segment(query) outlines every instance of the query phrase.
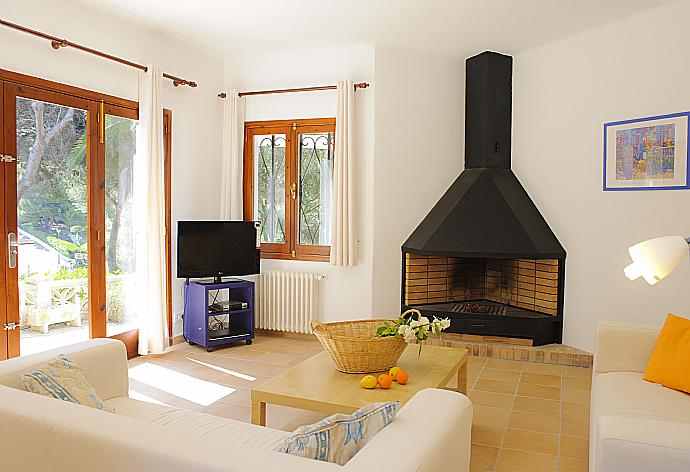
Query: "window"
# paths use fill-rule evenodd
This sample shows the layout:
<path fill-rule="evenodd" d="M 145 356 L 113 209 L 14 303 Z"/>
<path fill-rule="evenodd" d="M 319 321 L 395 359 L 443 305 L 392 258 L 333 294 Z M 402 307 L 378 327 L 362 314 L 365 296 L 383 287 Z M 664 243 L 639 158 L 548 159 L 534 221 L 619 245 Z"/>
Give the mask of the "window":
<path fill-rule="evenodd" d="M 327 261 L 330 254 L 335 118 L 296 120 L 245 123 L 244 165 L 244 218 L 260 222 L 261 252 L 263 258 Z"/>

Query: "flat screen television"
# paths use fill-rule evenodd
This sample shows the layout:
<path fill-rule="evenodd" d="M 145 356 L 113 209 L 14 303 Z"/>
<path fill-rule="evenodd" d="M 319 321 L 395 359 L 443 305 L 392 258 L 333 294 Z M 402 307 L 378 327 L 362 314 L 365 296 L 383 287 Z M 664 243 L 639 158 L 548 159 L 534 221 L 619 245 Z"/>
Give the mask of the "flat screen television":
<path fill-rule="evenodd" d="M 196 278 L 213 277 L 219 283 L 222 276 L 237 276 L 255 274 L 260 272 L 260 252 L 257 246 L 257 230 L 254 222 L 236 221 L 178 221 L 177 271 L 177 278 Z"/>

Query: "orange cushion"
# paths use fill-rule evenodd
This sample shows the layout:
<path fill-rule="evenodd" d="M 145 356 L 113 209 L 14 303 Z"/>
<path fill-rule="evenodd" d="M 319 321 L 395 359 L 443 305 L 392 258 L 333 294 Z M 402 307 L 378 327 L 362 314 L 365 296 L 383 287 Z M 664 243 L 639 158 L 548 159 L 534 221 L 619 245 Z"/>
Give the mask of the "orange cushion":
<path fill-rule="evenodd" d="M 643 378 L 647 381 L 657 383 L 669 388 L 690 393 L 690 348 L 690 320 L 674 315 L 669 313 L 660 334 Z"/>

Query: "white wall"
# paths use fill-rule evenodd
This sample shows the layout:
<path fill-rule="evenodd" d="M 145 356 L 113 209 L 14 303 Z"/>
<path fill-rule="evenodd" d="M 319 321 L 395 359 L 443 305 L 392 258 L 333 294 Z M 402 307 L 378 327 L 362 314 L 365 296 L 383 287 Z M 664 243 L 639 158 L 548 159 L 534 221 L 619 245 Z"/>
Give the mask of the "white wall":
<path fill-rule="evenodd" d="M 140 63 L 158 63 L 163 71 L 199 82 L 198 88 L 174 87 L 170 81 L 164 81 L 163 99 L 165 107 L 173 111 L 172 215 L 173 223 L 180 219 L 218 218 L 220 183 L 218 177 L 220 167 L 221 131 L 221 106 L 216 95 L 223 85 L 223 61 L 180 40 L 136 24 L 67 0 L 48 2 L 37 0 L 14 1 L 3 1 L 1 13 L 3 19 L 14 22 Z M 137 99 L 137 70 L 86 54 L 70 48 L 54 51 L 47 41 L 5 28 L 0 28 L 0 68 L 72 85 L 133 100 Z M 174 278 L 174 291 L 173 308 L 176 315 L 182 312 L 181 284 Z M 176 319 L 174 333 L 181 333 L 181 323 Z M 173 246 L 173 274 L 177 264 Z M 175 246 L 176 233 L 174 229 L 173 242 Z"/>
<path fill-rule="evenodd" d="M 322 262 L 262 260 L 262 270 L 285 270 L 311 272 L 327 274 L 320 293 L 320 319 L 326 321 L 367 318 L 371 315 L 372 291 L 373 209 L 370 203 L 373 199 L 374 109 L 375 86 L 356 92 L 356 131 L 357 161 L 355 168 L 357 191 L 357 235 L 360 258 L 357 266 L 350 268 L 338 268 Z M 361 81 L 372 82 L 374 74 L 374 49 L 367 45 L 351 45 L 345 47 L 260 54 L 244 57 L 229 57 L 225 64 L 225 82 L 228 89 L 253 90 L 335 84 L 339 80 L 350 79 L 357 82 Z M 246 121 L 305 118 L 335 117 L 337 104 L 335 91 L 316 92 L 255 96 L 246 97 Z"/>
<path fill-rule="evenodd" d="M 513 169 L 567 250 L 564 343 L 592 351 L 596 321 L 617 320 L 661 325 L 667 312 L 690 316 L 690 264 L 685 263 L 665 280 L 652 287 L 641 280 L 630 282 L 623 276 L 623 267 L 630 262 L 626 248 L 636 242 L 660 235 L 690 235 L 690 191 L 680 191 L 602 192 L 603 124 L 611 121 L 690 110 L 690 60 L 688 54 L 687 20 L 690 16 L 690 2 L 679 2 L 648 11 L 515 56 L 513 136 Z"/>
<path fill-rule="evenodd" d="M 464 141 L 464 61 L 403 50 L 376 48 L 376 145 L 374 175 L 374 242 L 373 311 L 377 317 L 394 316 L 400 312 L 401 268 L 401 245 L 431 209 L 463 169 Z"/>

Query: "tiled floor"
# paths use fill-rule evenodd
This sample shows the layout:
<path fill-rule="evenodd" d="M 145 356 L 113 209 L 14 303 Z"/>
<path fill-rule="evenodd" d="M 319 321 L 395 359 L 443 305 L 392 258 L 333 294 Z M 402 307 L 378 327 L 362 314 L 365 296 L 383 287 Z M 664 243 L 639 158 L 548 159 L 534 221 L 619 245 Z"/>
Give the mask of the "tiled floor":
<path fill-rule="evenodd" d="M 589 396 L 591 384 L 591 369 L 563 366 L 471 357 L 468 373 L 469 396 L 474 405 L 474 416 L 472 438 L 471 471 L 549 472 L 553 471 L 570 472 L 587 472 L 589 419 Z"/>
<path fill-rule="evenodd" d="M 551 472 L 587 472 L 589 396 L 592 369 L 472 357 L 469 362 L 468 375 L 469 396 L 474 404 L 471 471 Z M 179 344 L 163 355 L 130 360 L 130 372 L 132 396 L 147 400 L 249 422 L 250 408 L 250 389 L 320 351 L 321 347 L 317 341 L 259 335 L 251 346 L 239 345 L 208 353 L 202 348 Z M 319 420 L 324 415 L 273 405 L 267 405 L 267 426 L 287 430 Z"/>

